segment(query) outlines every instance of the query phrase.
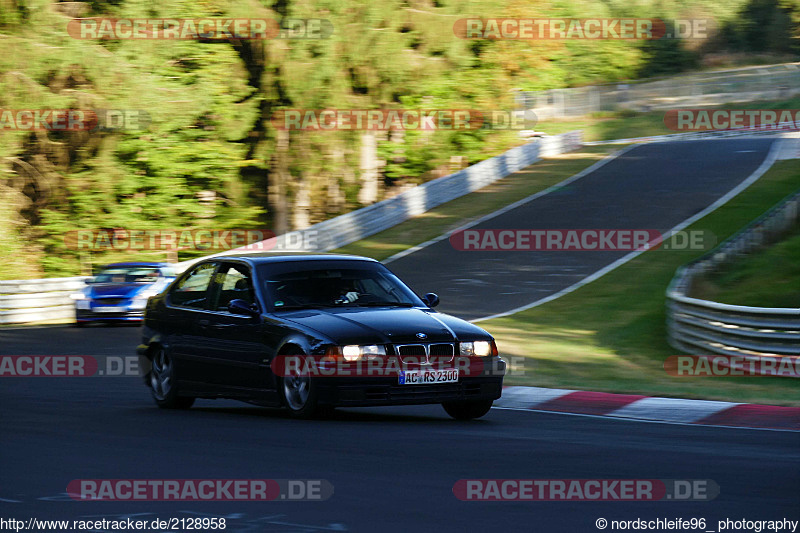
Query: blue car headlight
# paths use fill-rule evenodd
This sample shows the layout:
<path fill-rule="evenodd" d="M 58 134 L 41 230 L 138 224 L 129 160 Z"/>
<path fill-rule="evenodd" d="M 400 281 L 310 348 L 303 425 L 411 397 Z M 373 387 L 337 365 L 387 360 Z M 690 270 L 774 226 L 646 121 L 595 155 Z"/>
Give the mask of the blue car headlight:
<path fill-rule="evenodd" d="M 131 309 L 143 309 L 145 308 L 147 304 L 148 298 L 143 298 L 138 296 L 132 300 L 130 306 Z"/>
<path fill-rule="evenodd" d="M 154 287 L 153 288 L 149 288 L 136 295 L 132 300 L 130 307 L 133 309 L 144 309 L 146 306 L 149 298 L 159 293 L 158 288 Z"/>
<path fill-rule="evenodd" d="M 76 293 L 70 294 L 70 298 L 75 301 L 75 305 L 76 309 L 82 310 L 86 310 L 90 309 L 90 300 L 88 296 L 85 292 L 81 291 Z"/>

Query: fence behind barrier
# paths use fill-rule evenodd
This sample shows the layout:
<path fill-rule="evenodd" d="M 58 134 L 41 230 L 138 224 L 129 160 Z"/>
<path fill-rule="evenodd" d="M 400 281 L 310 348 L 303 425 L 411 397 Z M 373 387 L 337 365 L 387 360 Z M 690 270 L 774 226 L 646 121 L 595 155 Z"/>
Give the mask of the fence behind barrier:
<path fill-rule="evenodd" d="M 675 76 L 659 79 L 635 80 L 630 82 L 530 92 L 521 90 L 517 95 L 517 108 L 534 111 L 539 120 L 574 118 L 598 112 L 623 110 L 647 111 L 691 107 L 701 107 L 759 100 L 780 100 L 790 98 L 800 93 L 800 63 L 787 63 Z"/>

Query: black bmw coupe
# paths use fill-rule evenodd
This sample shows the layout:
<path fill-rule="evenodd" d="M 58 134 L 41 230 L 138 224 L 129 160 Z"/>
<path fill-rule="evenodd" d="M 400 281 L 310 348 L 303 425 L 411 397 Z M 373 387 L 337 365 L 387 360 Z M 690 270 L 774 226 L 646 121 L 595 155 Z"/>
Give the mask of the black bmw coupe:
<path fill-rule="evenodd" d="M 145 311 L 142 342 L 138 350 L 143 377 L 159 408 L 189 408 L 196 398 L 231 398 L 265 406 L 284 406 L 297 417 L 320 416 L 338 406 L 372 406 L 440 403 L 453 418 L 470 419 L 484 416 L 501 393 L 506 364 L 499 357 L 494 339 L 484 330 L 465 321 L 433 310 L 439 298 L 431 292 L 420 298 L 381 263 L 364 257 L 336 255 L 281 255 L 264 253 L 209 258 L 193 265 L 160 294 L 150 298 Z"/>

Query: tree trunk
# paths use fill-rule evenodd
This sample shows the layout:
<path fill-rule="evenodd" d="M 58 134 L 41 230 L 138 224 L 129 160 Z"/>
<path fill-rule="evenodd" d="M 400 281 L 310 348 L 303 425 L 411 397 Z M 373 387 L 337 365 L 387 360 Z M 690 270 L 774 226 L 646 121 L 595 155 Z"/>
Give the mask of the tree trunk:
<path fill-rule="evenodd" d="M 288 130 L 276 129 L 277 140 L 276 151 L 272 159 L 268 195 L 272 213 L 273 230 L 277 236 L 289 231 L 287 192 L 287 186 L 291 178 L 288 168 L 289 162 L 288 154 L 289 140 L 289 134 Z"/>
<path fill-rule="evenodd" d="M 361 151 L 360 156 L 361 184 L 358 197 L 358 201 L 363 205 L 368 205 L 376 202 L 378 197 L 377 145 L 375 133 L 369 132 L 361 135 Z"/>

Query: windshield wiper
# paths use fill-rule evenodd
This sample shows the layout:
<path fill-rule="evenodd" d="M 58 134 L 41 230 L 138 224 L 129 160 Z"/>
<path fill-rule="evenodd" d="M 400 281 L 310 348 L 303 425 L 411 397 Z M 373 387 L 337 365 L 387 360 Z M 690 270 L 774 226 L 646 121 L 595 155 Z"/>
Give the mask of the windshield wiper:
<path fill-rule="evenodd" d="M 400 307 L 407 308 L 416 307 L 417 304 L 406 302 L 348 302 L 350 303 L 332 304 L 306 304 L 290 305 L 276 306 L 274 311 L 287 310 L 301 310 L 310 309 L 333 308 L 340 308 L 352 306 L 363 307 Z"/>
<path fill-rule="evenodd" d="M 382 307 L 386 306 L 403 307 L 414 307 L 417 305 L 412 303 L 406 302 L 353 302 L 352 305 L 367 307 Z"/>
<path fill-rule="evenodd" d="M 286 310 L 295 310 L 314 309 L 323 308 L 334 307 L 332 304 L 302 304 L 292 305 L 274 306 L 275 311 Z"/>

